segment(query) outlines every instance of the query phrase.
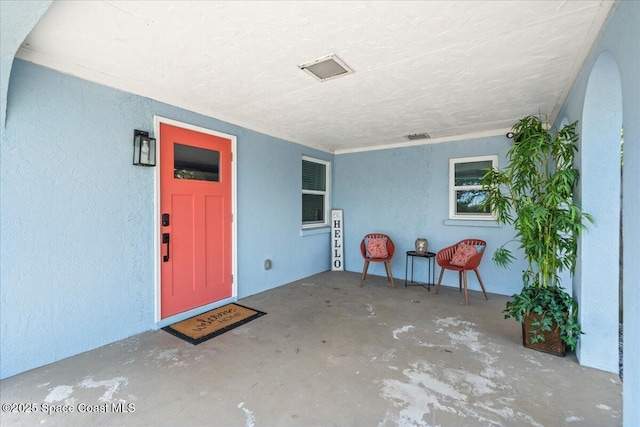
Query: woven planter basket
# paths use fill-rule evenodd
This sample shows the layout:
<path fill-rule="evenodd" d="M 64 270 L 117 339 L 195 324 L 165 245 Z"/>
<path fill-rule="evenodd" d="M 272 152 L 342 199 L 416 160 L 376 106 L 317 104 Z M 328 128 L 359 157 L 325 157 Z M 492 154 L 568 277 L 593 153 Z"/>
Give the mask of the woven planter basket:
<path fill-rule="evenodd" d="M 541 333 L 544 337 L 544 340 L 540 340 L 536 343 L 532 343 L 530 337 L 531 323 L 535 320 L 541 320 L 542 316 L 535 313 L 530 313 L 524 320 L 522 324 L 523 346 L 529 348 L 544 352 L 563 357 L 566 355 L 566 344 L 562 341 L 560 331 L 555 323 L 551 327 L 552 331 L 541 331 Z"/>

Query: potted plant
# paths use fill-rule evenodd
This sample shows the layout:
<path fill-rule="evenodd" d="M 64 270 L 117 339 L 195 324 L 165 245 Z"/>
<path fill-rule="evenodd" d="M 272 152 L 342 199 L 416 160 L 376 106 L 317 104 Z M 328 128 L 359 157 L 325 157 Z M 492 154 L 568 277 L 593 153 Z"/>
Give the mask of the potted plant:
<path fill-rule="evenodd" d="M 527 270 L 523 274 L 523 289 L 506 304 L 505 318 L 514 318 L 523 325 L 523 345 L 559 355 L 565 355 L 565 346 L 573 350 L 582 332 L 578 319 L 578 305 L 576 300 L 561 287 L 559 273 L 566 270 L 573 274 L 577 257 L 577 240 L 587 221 L 593 222 L 592 217 L 586 213 L 575 203 L 573 194 L 579 179 L 579 171 L 574 168 L 574 159 L 577 148 L 576 122 L 552 133 L 541 119 L 535 116 L 526 116 L 512 128 L 513 147 L 507 153 L 508 164 L 503 170 L 488 170 L 483 178 L 482 184 L 488 195 L 484 203 L 491 205 L 497 217 L 497 223 L 513 225 L 516 232 L 515 238 L 499 247 L 494 253 L 493 260 L 500 268 L 508 265 L 516 258 L 506 246 L 510 242 L 518 242 L 528 264 Z"/>

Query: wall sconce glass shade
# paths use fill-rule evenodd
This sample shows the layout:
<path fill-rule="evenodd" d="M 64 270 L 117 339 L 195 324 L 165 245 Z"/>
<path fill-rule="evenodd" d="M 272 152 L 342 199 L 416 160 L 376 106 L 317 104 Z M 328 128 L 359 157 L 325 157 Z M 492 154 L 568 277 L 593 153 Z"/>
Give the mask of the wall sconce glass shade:
<path fill-rule="evenodd" d="M 134 149 L 133 156 L 133 165 L 152 167 L 156 165 L 156 139 L 150 138 L 148 132 L 138 130 L 134 130 L 133 149 Z"/>

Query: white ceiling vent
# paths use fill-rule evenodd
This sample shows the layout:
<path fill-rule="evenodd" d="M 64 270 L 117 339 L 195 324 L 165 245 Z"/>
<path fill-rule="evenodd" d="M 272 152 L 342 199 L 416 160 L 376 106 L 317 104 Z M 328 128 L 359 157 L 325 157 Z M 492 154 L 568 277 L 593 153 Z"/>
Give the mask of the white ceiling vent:
<path fill-rule="evenodd" d="M 308 73 L 320 81 L 324 81 L 354 73 L 354 71 L 339 58 L 335 54 L 331 54 L 297 66 L 301 69 Z"/>
<path fill-rule="evenodd" d="M 430 136 L 427 132 L 423 133 L 407 135 L 403 136 L 408 140 L 412 141 L 415 140 L 428 139 L 431 137 Z"/>

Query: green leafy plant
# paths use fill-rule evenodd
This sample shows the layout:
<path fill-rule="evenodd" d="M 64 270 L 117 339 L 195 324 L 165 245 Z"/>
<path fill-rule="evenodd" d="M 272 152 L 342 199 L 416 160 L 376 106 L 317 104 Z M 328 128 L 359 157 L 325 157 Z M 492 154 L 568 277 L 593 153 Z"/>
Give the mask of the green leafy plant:
<path fill-rule="evenodd" d="M 581 329 L 578 319 L 578 305 L 575 299 L 559 286 L 535 286 L 530 282 L 534 282 L 529 271 L 525 271 L 523 277 L 524 286 L 520 293 L 513 295 L 513 299 L 506 304 L 505 319 L 512 318 L 523 324 L 526 315 L 532 312 L 541 315 L 541 320 L 536 319 L 531 322 L 530 340 L 533 344 L 544 340 L 543 331 L 551 331 L 554 326 L 559 328 L 562 341 L 571 349 L 574 349 L 581 333 Z"/>
<path fill-rule="evenodd" d="M 518 242 L 528 264 L 528 269 L 523 273 L 523 290 L 507 303 L 505 318 L 513 317 L 520 322 L 531 312 L 541 315 L 543 320 L 532 322 L 532 342 L 545 339 L 539 331 L 550 331 L 553 325 L 560 329 L 562 340 L 573 350 L 582 331 L 578 321 L 578 305 L 575 299 L 564 291 L 560 284 L 559 273 L 566 270 L 573 274 L 576 265 L 578 236 L 585 227 L 585 222 L 593 222 L 592 217 L 586 213 L 574 202 L 573 193 L 579 179 L 579 172 L 574 166 L 578 137 L 575 130 L 577 121 L 553 133 L 548 130 L 542 120 L 535 116 L 526 116 L 512 128 L 514 145 L 507 153 L 508 165 L 502 170 L 488 170 L 482 179 L 483 190 L 487 191 L 486 205 L 491 206 L 497 217 L 498 223 L 513 225 L 516 232 L 515 238 L 499 247 L 494 253 L 493 260 L 500 267 L 506 268 L 515 258 L 507 246 L 510 242 Z"/>

